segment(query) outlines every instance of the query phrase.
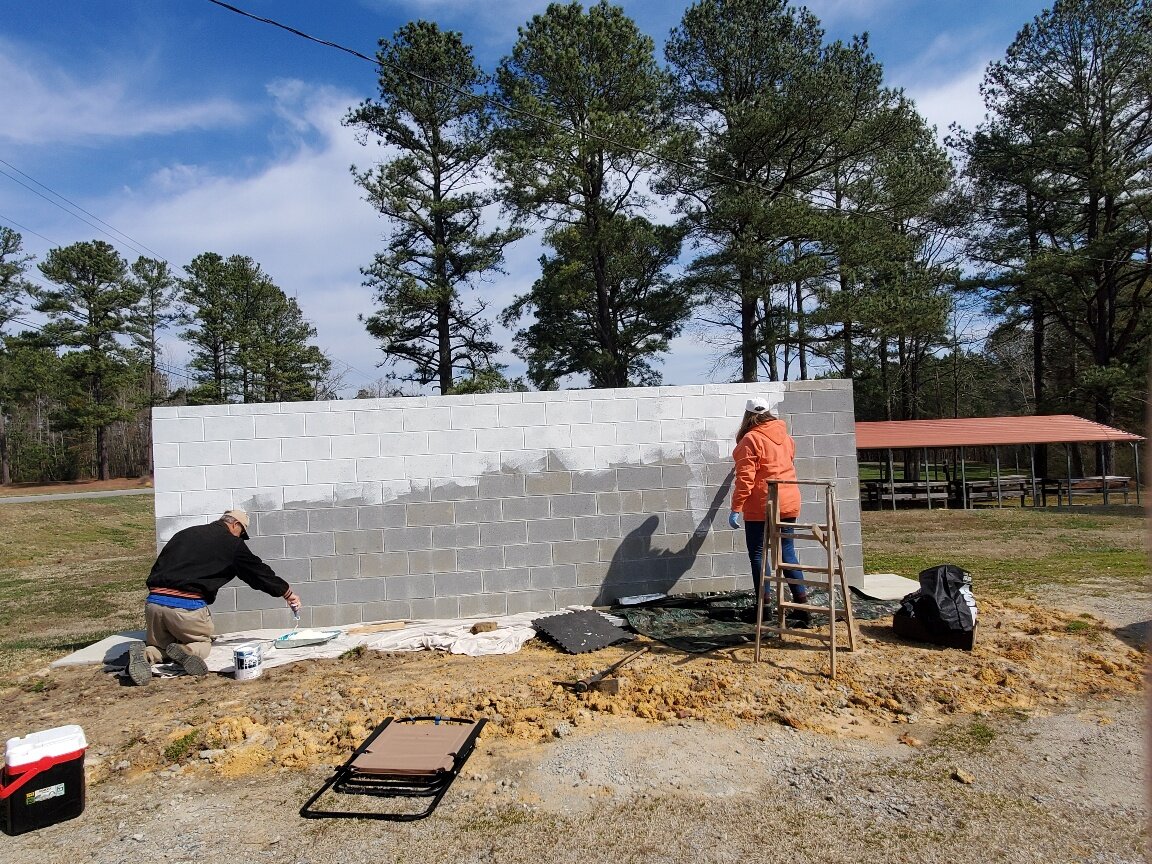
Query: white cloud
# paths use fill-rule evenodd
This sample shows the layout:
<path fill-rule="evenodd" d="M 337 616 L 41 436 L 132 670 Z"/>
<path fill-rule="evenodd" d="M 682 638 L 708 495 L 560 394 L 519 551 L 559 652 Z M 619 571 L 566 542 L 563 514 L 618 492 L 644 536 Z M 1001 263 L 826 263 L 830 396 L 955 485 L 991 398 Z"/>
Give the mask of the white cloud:
<path fill-rule="evenodd" d="M 245 118 L 240 106 L 231 100 L 216 98 L 184 103 L 157 102 L 148 105 L 132 94 L 136 83 L 147 71 L 139 68 L 108 72 L 92 80 L 74 76 L 59 67 L 32 56 L 12 42 L 0 40 L 0 114 L 5 120 L 0 126 L 0 139 L 19 144 L 37 144 L 63 142 L 74 145 L 93 139 L 122 139 L 148 134 L 167 134 L 189 129 L 206 129 L 243 123 Z"/>
<path fill-rule="evenodd" d="M 796 6 L 805 6 L 819 19 L 824 27 L 842 26 L 851 22 L 865 22 L 875 20 L 895 6 L 903 5 L 904 0 L 807 0 L 807 2 L 795 3 Z"/>
<path fill-rule="evenodd" d="M 274 135 L 294 134 L 295 146 L 285 146 L 279 159 L 250 174 L 222 175 L 195 165 L 172 164 L 154 173 L 141 188 L 128 190 L 96 206 L 111 224 L 167 257 L 176 271 L 202 252 L 247 255 L 257 262 L 288 295 L 296 297 L 305 315 L 318 329 L 317 343 L 334 358 L 363 372 L 347 376 L 350 391 L 374 377 L 378 352 L 356 315 L 369 310 L 372 295 L 361 283 L 360 267 L 369 263 L 380 242 L 383 225 L 354 184 L 347 168 L 353 161 L 366 165 L 373 157 L 339 121 L 356 97 L 330 88 L 317 89 L 291 82 L 278 82 L 268 89 L 285 127 Z"/>
<path fill-rule="evenodd" d="M 951 124 L 955 123 L 968 130 L 974 129 L 984 118 L 984 103 L 979 89 L 984 75 L 985 65 L 981 64 L 960 73 L 951 79 L 930 86 L 916 85 L 907 88 L 908 95 L 914 100 L 921 115 L 931 124 L 936 126 L 937 137 L 941 139 L 947 134 Z"/>

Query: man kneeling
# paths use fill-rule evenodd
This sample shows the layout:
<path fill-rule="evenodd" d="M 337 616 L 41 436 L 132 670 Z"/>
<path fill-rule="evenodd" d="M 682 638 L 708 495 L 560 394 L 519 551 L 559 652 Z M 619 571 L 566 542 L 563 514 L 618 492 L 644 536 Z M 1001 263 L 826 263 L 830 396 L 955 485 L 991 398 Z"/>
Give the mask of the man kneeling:
<path fill-rule="evenodd" d="M 226 511 L 216 522 L 184 529 L 173 535 L 157 558 L 147 580 L 148 594 L 145 611 L 147 633 L 145 643 L 134 643 L 129 650 L 128 676 L 137 685 L 149 684 L 152 676 L 151 666 L 171 659 L 191 675 L 204 676 L 208 671 L 205 661 L 210 654 L 213 626 L 208 606 L 214 602 L 220 589 L 235 576 L 253 588 L 284 599 L 295 613 L 300 608 L 300 599 L 287 583 L 247 547 L 249 516 L 242 508 Z"/>

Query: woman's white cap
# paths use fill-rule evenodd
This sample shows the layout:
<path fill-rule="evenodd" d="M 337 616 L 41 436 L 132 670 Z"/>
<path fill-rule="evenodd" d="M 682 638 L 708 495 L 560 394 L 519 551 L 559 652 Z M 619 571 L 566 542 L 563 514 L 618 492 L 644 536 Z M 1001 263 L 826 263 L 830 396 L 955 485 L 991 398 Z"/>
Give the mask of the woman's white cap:
<path fill-rule="evenodd" d="M 746 404 L 746 411 L 759 414 L 765 413 L 770 411 L 782 401 L 779 395 L 773 394 L 773 396 L 758 396 L 750 398 Z"/>

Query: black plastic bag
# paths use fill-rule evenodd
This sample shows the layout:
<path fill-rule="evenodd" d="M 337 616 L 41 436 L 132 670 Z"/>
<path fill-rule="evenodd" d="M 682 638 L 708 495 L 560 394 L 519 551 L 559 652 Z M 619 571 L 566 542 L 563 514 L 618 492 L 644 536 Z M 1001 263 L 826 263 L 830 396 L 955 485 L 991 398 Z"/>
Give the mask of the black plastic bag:
<path fill-rule="evenodd" d="M 894 630 L 900 635 L 916 640 L 972 650 L 976 620 L 976 604 L 971 589 L 972 579 L 968 572 L 953 564 L 943 564 L 922 571 L 919 575 L 920 589 L 905 596 L 893 617 Z"/>

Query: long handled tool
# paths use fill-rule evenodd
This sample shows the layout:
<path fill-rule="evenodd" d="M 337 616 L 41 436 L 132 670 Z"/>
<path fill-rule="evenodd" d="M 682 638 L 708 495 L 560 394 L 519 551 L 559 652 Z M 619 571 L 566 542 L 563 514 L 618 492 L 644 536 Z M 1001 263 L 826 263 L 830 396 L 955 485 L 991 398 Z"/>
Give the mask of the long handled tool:
<path fill-rule="evenodd" d="M 601 690 L 607 689 L 615 693 L 618 689 L 618 680 L 608 678 L 622 667 L 647 651 L 649 647 L 643 647 L 599 672 L 577 681 L 553 681 L 554 684 L 565 687 L 579 693 L 583 693 L 593 689 Z"/>

